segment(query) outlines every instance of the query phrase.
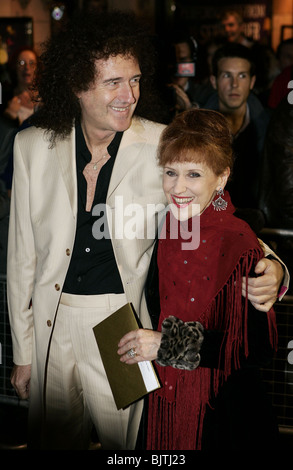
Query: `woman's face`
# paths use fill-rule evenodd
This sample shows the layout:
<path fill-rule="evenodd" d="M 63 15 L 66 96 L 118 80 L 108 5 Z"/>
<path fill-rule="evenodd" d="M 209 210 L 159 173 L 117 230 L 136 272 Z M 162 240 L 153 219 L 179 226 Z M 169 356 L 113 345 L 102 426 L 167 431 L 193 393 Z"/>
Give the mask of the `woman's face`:
<path fill-rule="evenodd" d="M 189 162 L 175 162 L 167 164 L 163 170 L 163 187 L 168 203 L 174 215 L 178 220 L 182 221 L 199 214 L 203 212 L 213 199 L 217 190 L 225 187 L 229 174 L 229 168 L 222 175 L 218 176 L 207 166 L 203 163 L 196 163 L 195 161 Z"/>
<path fill-rule="evenodd" d="M 34 77 L 37 61 L 35 54 L 29 50 L 24 50 L 19 54 L 17 64 L 17 73 L 19 84 L 20 85 L 25 88 L 32 84 Z"/>

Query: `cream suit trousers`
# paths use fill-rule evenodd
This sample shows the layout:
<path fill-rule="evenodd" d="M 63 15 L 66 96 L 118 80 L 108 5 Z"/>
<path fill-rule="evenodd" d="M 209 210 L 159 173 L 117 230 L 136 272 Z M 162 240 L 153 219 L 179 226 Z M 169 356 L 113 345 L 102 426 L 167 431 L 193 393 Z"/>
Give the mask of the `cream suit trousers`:
<path fill-rule="evenodd" d="M 103 449 L 135 449 L 136 433 L 132 428 L 131 421 L 135 413 L 135 404 L 125 410 L 117 410 L 103 366 L 92 328 L 127 302 L 124 294 L 115 294 L 92 296 L 77 296 L 69 294 L 62 294 L 50 347 L 48 370 L 46 385 L 46 412 L 45 427 L 43 435 L 43 448 L 49 448 L 78 449 L 87 448 L 90 431 L 93 422 Z"/>

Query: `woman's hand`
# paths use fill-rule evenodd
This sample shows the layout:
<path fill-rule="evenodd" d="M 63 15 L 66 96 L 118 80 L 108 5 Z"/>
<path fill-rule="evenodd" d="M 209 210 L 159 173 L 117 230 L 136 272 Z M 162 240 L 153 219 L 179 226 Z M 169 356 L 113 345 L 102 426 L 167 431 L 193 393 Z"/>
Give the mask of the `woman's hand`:
<path fill-rule="evenodd" d="M 160 346 L 161 340 L 161 332 L 145 329 L 139 329 L 130 332 L 125 335 L 120 341 L 118 345 L 118 353 L 121 357 L 120 356 L 120 360 L 128 364 L 133 364 L 142 361 L 151 361 L 156 359 L 158 350 Z M 129 351 L 134 351 L 134 355 L 128 355 Z"/>

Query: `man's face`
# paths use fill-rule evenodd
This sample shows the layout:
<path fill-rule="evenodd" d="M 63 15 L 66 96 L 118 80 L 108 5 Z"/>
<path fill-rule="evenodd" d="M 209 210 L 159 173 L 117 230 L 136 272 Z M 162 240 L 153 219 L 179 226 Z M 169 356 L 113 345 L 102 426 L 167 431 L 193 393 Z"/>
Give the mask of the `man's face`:
<path fill-rule="evenodd" d="M 237 42 L 238 40 L 241 36 L 243 32 L 243 29 L 242 24 L 240 24 L 236 17 L 232 15 L 229 16 L 222 20 L 221 24 L 223 29 L 224 29 L 224 33 L 226 37 L 229 42 Z"/>
<path fill-rule="evenodd" d="M 141 76 L 140 68 L 137 62 L 133 57 L 119 55 L 105 60 L 96 60 L 97 78 L 88 91 L 78 93 L 82 114 L 82 122 L 87 126 L 93 129 L 102 136 L 114 134 L 118 131 L 125 131 L 130 126 L 132 117 L 140 95 L 139 83 Z"/>
<path fill-rule="evenodd" d="M 212 76 L 211 79 L 212 84 L 218 92 L 220 111 L 232 111 L 239 108 L 244 105 L 246 105 L 247 98 L 255 83 L 255 76 L 250 76 L 250 63 L 245 59 L 239 58 L 223 58 L 218 61 L 218 77 Z"/>

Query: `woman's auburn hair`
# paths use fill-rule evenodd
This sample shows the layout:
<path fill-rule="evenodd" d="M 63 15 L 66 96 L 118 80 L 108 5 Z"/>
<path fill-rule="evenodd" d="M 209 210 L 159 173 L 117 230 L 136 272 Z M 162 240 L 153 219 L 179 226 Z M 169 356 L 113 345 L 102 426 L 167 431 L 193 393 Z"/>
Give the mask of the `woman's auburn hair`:
<path fill-rule="evenodd" d="M 218 112 L 212 110 L 194 108 L 177 115 L 174 119 L 163 131 L 161 137 L 158 149 L 158 158 L 159 166 L 163 167 L 170 163 L 179 162 L 191 162 L 202 163 L 206 165 L 218 176 L 222 174 L 227 167 L 232 171 L 233 161 L 232 136 L 226 118 Z"/>

